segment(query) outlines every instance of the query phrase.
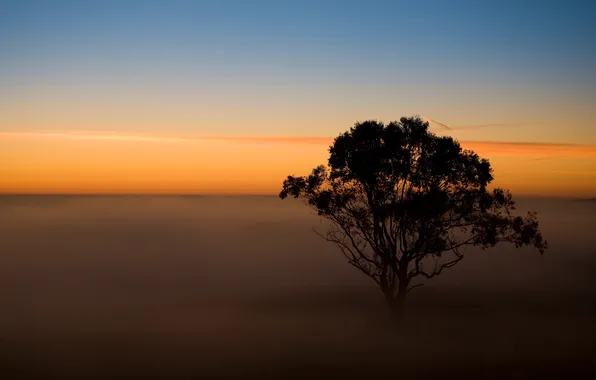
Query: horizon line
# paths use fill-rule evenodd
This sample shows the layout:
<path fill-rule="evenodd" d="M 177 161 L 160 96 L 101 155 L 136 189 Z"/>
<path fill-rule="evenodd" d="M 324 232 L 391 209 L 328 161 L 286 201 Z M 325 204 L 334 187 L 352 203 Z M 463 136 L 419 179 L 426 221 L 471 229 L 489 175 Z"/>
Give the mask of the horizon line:
<path fill-rule="evenodd" d="M 205 193 L 177 193 L 157 192 L 153 193 L 143 192 L 91 192 L 87 193 L 51 192 L 7 192 L 5 193 L 0 191 L 0 197 L 21 196 L 52 196 L 75 197 L 107 197 L 111 196 L 116 197 L 134 196 L 143 197 L 205 197 L 214 197 L 218 196 L 233 197 L 278 197 L 278 193 L 215 193 L 211 192 Z M 535 198 L 554 198 L 577 199 L 596 199 L 596 196 L 586 196 L 568 195 L 546 194 L 518 193 L 518 195 L 513 194 L 514 198 L 524 198 L 528 197 Z"/>

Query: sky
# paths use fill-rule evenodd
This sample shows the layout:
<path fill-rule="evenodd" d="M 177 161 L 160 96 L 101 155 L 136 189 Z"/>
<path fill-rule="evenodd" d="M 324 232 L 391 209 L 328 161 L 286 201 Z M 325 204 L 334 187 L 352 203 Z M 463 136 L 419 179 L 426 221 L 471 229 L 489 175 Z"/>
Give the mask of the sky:
<path fill-rule="evenodd" d="M 495 169 L 495 184 L 521 194 L 581 196 L 596 196 L 596 27 L 593 22 L 596 6 L 589 1 L 253 1 L 10 1 L 0 0 L 0 193 L 277 193 L 286 174 L 307 174 L 311 168 L 326 161 L 330 141 L 358 121 L 373 119 L 388 121 L 415 115 L 425 116 L 436 134 L 449 134 L 491 161 Z"/>

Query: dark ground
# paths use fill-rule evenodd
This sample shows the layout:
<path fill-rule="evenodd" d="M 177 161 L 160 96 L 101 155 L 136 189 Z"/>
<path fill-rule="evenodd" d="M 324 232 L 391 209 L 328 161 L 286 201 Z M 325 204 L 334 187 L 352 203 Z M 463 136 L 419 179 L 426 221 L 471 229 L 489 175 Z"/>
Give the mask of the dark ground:
<path fill-rule="evenodd" d="M 377 290 L 326 243 L 319 240 L 310 229 L 318 220 L 297 204 L 270 198 L 0 198 L 0 378 L 79 379 L 149 378 L 182 379 L 211 377 L 228 378 L 452 378 L 588 378 L 595 375 L 596 331 L 596 258 L 594 254 L 596 204 L 558 200 L 524 200 L 520 205 L 539 212 L 551 249 L 543 256 L 526 249 L 516 250 L 506 246 L 483 252 L 472 251 L 460 265 L 410 295 L 406 317 L 398 327 L 390 317 Z"/>

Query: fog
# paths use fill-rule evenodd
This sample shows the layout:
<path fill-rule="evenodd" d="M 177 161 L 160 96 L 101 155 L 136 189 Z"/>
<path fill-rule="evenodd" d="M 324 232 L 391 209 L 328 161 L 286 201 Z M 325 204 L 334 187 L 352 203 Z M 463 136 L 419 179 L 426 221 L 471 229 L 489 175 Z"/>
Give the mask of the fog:
<path fill-rule="evenodd" d="M 558 199 L 518 199 L 518 211 L 536 210 L 550 247 L 544 255 L 527 248 L 500 245 L 489 250 L 469 249 L 463 261 L 409 294 L 407 314 L 398 329 L 389 316 L 380 293 L 371 281 L 349 265 L 336 247 L 317 237 L 312 228 L 324 228 L 317 216 L 299 201 L 264 197 L 163 197 L 129 196 L 112 197 L 0 196 L 0 375 L 47 378 L 129 378 L 133 376 L 181 378 L 210 375 L 241 377 L 272 375 L 277 378 L 308 376 L 432 376 L 446 371 L 470 376 L 577 375 L 594 370 L 590 363 L 596 347 L 593 325 L 596 315 L 596 232 L 596 202 Z"/>

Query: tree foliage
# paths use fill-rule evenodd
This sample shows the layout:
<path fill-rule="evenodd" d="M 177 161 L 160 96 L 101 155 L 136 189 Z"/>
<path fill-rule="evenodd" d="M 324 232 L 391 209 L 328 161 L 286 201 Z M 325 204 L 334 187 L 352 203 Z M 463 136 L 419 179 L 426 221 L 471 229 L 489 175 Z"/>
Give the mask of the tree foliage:
<path fill-rule="evenodd" d="M 433 278 L 462 260 L 466 246 L 472 245 L 488 248 L 500 242 L 511 242 L 517 247 L 532 245 L 542 254 L 548 246 L 540 231 L 536 214 L 529 212 L 525 217 L 512 215 L 515 203 L 507 190 L 498 188 L 487 190 L 494 176 L 489 162 L 472 151 L 462 149 L 459 143 L 451 137 L 438 136 L 429 131 L 429 124 L 416 116 L 389 123 L 370 121 L 357 123 L 348 131 L 338 136 L 329 150 L 328 165 L 315 167 L 310 175 L 302 177 L 287 176 L 279 197 L 303 197 L 331 226 L 328 232 L 322 235 L 325 239 L 336 244 L 352 265 L 373 279 L 380 287 L 389 303 L 400 307 L 413 279 L 418 276 Z"/>

